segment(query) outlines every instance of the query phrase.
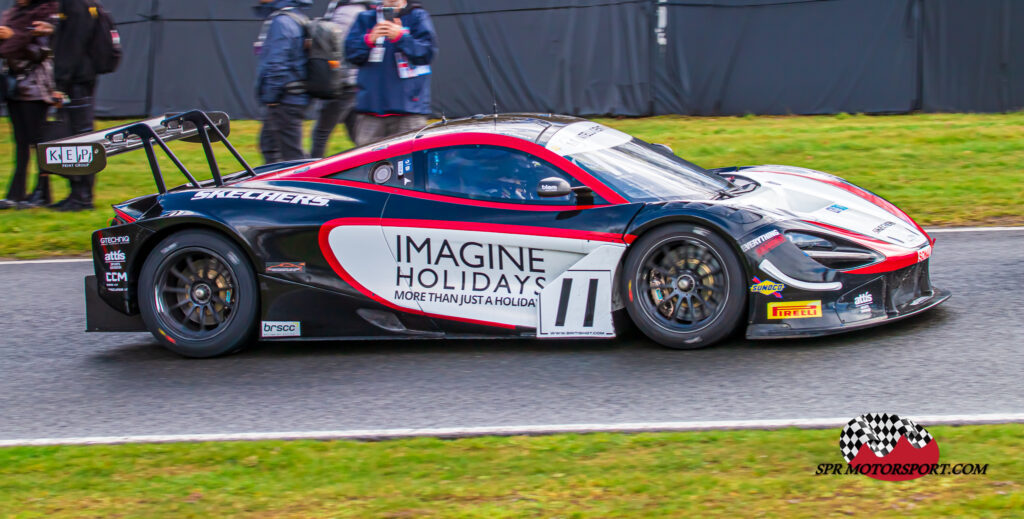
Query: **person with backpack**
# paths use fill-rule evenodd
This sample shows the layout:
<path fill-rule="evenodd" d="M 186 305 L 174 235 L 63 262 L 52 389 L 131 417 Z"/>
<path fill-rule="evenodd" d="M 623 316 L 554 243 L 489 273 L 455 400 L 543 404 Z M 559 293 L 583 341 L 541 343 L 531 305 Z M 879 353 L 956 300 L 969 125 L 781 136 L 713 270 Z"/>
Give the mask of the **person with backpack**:
<path fill-rule="evenodd" d="M 376 10 L 364 12 L 359 15 L 346 40 L 346 60 L 359 67 L 356 110 L 358 115 L 355 139 L 356 145 L 365 145 L 395 134 L 424 127 L 431 112 L 430 99 L 430 65 L 438 50 L 436 33 L 429 15 L 420 2 L 401 0 L 384 0 Z"/>
<path fill-rule="evenodd" d="M 94 97 L 98 75 L 114 72 L 120 62 L 122 52 L 119 37 L 110 14 L 97 0 L 59 0 L 59 20 L 54 37 L 55 78 L 58 90 L 68 96 L 68 101 L 58 111 L 58 123 L 52 139 L 61 138 L 94 131 Z M 93 208 L 93 190 L 95 175 L 69 176 L 70 193 L 67 198 L 50 206 L 58 211 L 81 211 Z"/>
<path fill-rule="evenodd" d="M 350 139 L 354 139 L 356 115 L 354 110 L 357 93 L 357 79 L 358 69 L 351 66 L 344 66 L 342 74 L 342 85 L 337 98 L 324 100 L 321 105 L 318 119 L 312 133 L 312 147 L 310 156 L 319 158 L 326 156 L 328 142 L 333 131 L 340 122 L 344 123 Z M 338 26 L 343 39 L 348 34 L 357 17 L 361 12 L 373 9 L 374 0 L 336 0 L 329 7 L 325 17 Z"/>
<path fill-rule="evenodd" d="M 50 203 L 49 176 L 39 168 L 36 186 L 30 197 L 26 193 L 29 164 L 32 156 L 31 149 L 45 139 L 43 132 L 45 126 L 47 113 L 52 106 L 59 103 L 60 96 L 54 83 L 53 66 L 48 35 L 38 33 L 39 22 L 51 24 L 56 20 L 57 2 L 49 0 L 16 0 L 15 5 L 3 12 L 0 18 L 0 57 L 5 61 L 10 81 L 5 86 L 4 91 L 15 141 L 15 168 L 6 198 L 0 201 L 0 209 L 41 207 Z"/>
<path fill-rule="evenodd" d="M 310 8 L 313 0 L 260 0 L 259 4 L 253 7 L 254 14 L 265 20 L 256 49 L 259 59 L 256 91 L 259 102 L 266 107 L 259 144 L 266 163 L 272 163 L 306 158 L 302 147 L 302 122 L 311 97 L 305 91 L 305 85 L 308 56 L 305 48 L 306 36 L 304 20 L 308 20 L 299 10 Z"/>

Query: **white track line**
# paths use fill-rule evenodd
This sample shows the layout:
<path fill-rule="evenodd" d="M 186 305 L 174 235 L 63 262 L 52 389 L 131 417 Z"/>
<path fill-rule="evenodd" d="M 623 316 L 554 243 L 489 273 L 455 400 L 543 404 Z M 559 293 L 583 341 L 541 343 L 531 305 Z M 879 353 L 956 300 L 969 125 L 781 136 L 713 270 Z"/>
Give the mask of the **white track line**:
<path fill-rule="evenodd" d="M 939 228 L 925 228 L 926 232 L 930 234 L 941 233 L 977 232 L 997 232 L 1020 231 L 1024 231 L 1024 226 L 1005 226 L 1001 227 L 961 227 Z"/>
<path fill-rule="evenodd" d="M 0 261 L 0 266 L 7 265 L 20 265 L 43 264 L 74 263 L 79 263 L 92 262 L 93 260 L 89 258 L 71 258 L 67 259 L 58 259 L 36 260 L 24 260 Z"/>
<path fill-rule="evenodd" d="M 1024 226 L 1011 227 L 974 227 L 932 228 L 924 229 L 930 234 L 950 233 L 965 232 L 999 232 L 1024 231 Z M 53 264 L 64 263 L 81 263 L 92 262 L 93 260 L 89 258 L 71 258 L 67 259 L 22 260 L 0 261 L 0 266 L 9 265 Z"/>
<path fill-rule="evenodd" d="M 582 424 L 536 425 L 437 428 L 374 429 L 358 430 L 275 432 L 206 434 L 155 435 L 56 438 L 0 440 L 0 447 L 148 443 L 281 440 L 367 440 L 372 441 L 416 437 L 456 438 L 486 436 L 541 435 L 572 433 L 614 432 L 619 433 L 664 432 L 741 429 L 778 429 L 792 427 L 806 429 L 838 428 L 847 424 L 850 418 L 820 418 L 814 419 L 746 420 L 624 423 L 612 424 Z M 1013 423 L 1024 423 L 1024 413 L 999 414 L 915 416 L 908 417 L 923 426 Z"/>

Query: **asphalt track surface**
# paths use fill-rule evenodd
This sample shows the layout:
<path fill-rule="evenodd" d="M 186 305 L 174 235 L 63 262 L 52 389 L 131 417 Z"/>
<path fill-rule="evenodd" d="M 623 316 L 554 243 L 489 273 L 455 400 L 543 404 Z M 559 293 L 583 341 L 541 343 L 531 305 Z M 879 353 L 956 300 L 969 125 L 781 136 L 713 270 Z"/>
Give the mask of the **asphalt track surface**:
<path fill-rule="evenodd" d="M 90 263 L 3 264 L 0 274 L 0 440 L 63 437 L 462 427 L 839 417 L 886 410 L 906 416 L 1024 412 L 1024 310 L 1024 230 L 940 233 L 932 261 L 933 283 L 954 292 L 951 301 L 919 317 L 878 328 L 829 338 L 764 342 L 736 340 L 700 351 L 671 351 L 636 336 L 597 342 L 457 341 L 301 343 L 256 344 L 241 354 L 213 360 L 186 360 L 160 348 L 148 334 L 86 334 L 84 328 L 82 277 L 90 273 Z"/>

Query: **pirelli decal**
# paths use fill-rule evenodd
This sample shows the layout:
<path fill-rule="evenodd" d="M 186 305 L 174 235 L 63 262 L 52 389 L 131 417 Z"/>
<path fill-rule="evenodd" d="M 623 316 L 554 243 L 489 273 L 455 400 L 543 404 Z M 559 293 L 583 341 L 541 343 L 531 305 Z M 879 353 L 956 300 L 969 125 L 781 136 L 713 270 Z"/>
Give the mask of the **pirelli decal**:
<path fill-rule="evenodd" d="M 790 319 L 813 318 L 818 318 L 822 317 L 822 304 L 820 300 L 815 301 L 774 302 L 767 305 L 768 313 L 768 319 Z"/>

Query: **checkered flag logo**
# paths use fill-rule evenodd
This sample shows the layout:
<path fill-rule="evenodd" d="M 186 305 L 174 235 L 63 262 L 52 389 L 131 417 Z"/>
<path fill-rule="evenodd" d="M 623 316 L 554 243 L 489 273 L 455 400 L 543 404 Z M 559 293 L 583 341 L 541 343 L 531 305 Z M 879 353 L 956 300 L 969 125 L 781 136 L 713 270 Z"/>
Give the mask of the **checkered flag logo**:
<path fill-rule="evenodd" d="M 902 418 L 895 414 L 879 413 L 868 413 L 853 419 L 843 428 L 840 438 L 840 446 L 842 454 L 848 463 L 853 461 L 862 446 L 868 446 L 878 457 L 884 457 L 891 453 L 896 446 L 900 437 L 904 435 L 914 448 L 922 448 L 930 443 L 933 438 L 925 429 L 910 420 Z"/>

